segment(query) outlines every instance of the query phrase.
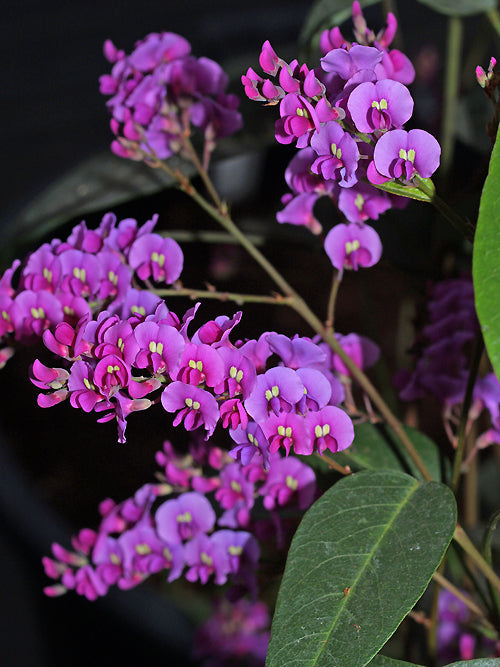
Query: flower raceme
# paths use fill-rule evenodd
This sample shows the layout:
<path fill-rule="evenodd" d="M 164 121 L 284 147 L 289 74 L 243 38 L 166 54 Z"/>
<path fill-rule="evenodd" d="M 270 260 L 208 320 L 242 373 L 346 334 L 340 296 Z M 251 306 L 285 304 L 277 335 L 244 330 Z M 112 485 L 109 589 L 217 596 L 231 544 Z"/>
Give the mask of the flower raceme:
<path fill-rule="evenodd" d="M 415 177 L 429 178 L 439 166 L 440 146 L 433 136 L 421 129 L 406 131 L 402 127 L 412 117 L 414 102 L 407 87 L 414 79 L 415 71 L 407 57 L 398 50 L 389 48 L 397 27 L 396 17 L 389 13 L 386 28 L 377 35 L 367 27 L 359 2 L 353 2 L 353 15 L 355 42 L 351 43 L 335 28 L 323 32 L 320 39 L 321 67 L 312 69 L 295 61 L 288 63 L 278 56 L 268 41 L 264 43 L 259 60 L 261 67 L 270 78 L 262 79 L 250 68 L 242 80 L 245 92 L 250 99 L 278 105 L 280 117 L 276 122 L 276 140 L 281 143 L 294 143 L 299 150 L 287 168 L 285 178 L 292 192 L 283 197 L 284 208 L 276 215 L 279 222 L 306 226 L 317 235 L 323 230 L 314 214 L 314 206 L 319 197 L 328 196 L 349 222 L 366 229 L 366 219 L 375 219 L 391 207 L 404 205 L 404 199 L 373 187 L 394 179 L 403 184 L 412 184 Z M 367 255 L 360 251 L 358 259 L 346 256 L 343 238 L 345 234 L 339 230 L 329 240 L 327 253 L 338 271 L 373 265 L 380 257 L 378 250 Z M 381 248 L 379 237 L 372 242 Z M 337 236 L 340 246 L 332 248 Z"/>
<path fill-rule="evenodd" d="M 103 94 L 111 96 L 107 103 L 112 116 L 111 128 L 116 137 L 111 146 L 112 150 L 119 156 L 139 160 L 145 157 L 164 159 L 184 151 L 183 137 L 193 126 L 200 129 L 203 134 L 206 152 L 213 150 L 217 139 L 232 134 L 241 128 L 242 121 L 237 109 L 239 102 L 235 95 L 227 94 L 228 77 L 217 63 L 207 58 L 195 58 L 191 53 L 191 47 L 185 38 L 170 32 L 150 34 L 136 43 L 133 52 L 128 55 L 114 46 L 110 40 L 105 41 L 104 54 L 113 67 L 111 73 L 100 77 L 100 89 Z"/>

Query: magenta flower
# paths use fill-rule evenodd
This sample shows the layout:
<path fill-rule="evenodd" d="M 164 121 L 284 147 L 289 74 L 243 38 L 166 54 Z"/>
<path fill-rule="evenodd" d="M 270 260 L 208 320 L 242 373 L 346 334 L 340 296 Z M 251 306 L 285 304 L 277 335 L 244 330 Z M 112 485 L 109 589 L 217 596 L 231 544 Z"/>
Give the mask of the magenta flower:
<path fill-rule="evenodd" d="M 312 368 L 298 368 L 297 373 L 304 385 L 304 392 L 303 396 L 296 406 L 296 412 L 302 415 L 311 410 L 316 411 L 325 406 L 330 400 L 332 393 L 332 388 L 330 383 L 326 376 L 319 370 Z"/>
<path fill-rule="evenodd" d="M 290 504 L 295 501 L 300 510 L 308 508 L 314 500 L 316 492 L 316 481 L 314 471 L 294 456 L 273 460 L 272 464 L 264 485 L 260 488 L 259 493 L 264 498 L 263 502 L 266 509 L 273 510 L 277 506 L 282 506 Z"/>
<path fill-rule="evenodd" d="M 262 459 L 263 469 L 268 470 L 270 465 L 269 452 L 269 443 L 262 429 L 256 422 L 250 421 L 246 429 L 240 426 L 235 429 L 230 431 L 230 436 L 238 445 L 229 451 L 229 456 L 239 461 L 244 466 L 248 465 L 254 458 L 258 454 Z"/>
<path fill-rule="evenodd" d="M 269 414 L 273 413 L 277 416 L 281 411 L 290 412 L 295 404 L 303 397 L 304 387 L 298 375 L 294 370 L 283 367 L 272 368 L 262 375 L 258 375 L 255 389 L 245 401 L 245 409 L 258 423 L 266 420 Z"/>
<path fill-rule="evenodd" d="M 305 423 L 303 416 L 293 413 L 283 413 L 278 416 L 271 414 L 261 426 L 270 444 L 269 450 L 271 454 L 277 452 L 281 447 L 285 449 L 286 455 L 288 456 L 292 447 L 295 453 L 301 455 L 308 455 L 312 453 L 312 444 Z"/>
<path fill-rule="evenodd" d="M 338 340 L 344 350 L 357 366 L 363 370 L 371 366 L 377 362 L 380 356 L 380 349 L 376 344 L 366 337 L 353 333 L 347 335 L 335 334 Z M 333 367 L 336 372 L 348 377 L 350 376 L 350 372 L 338 356 L 333 353 L 332 358 Z"/>
<path fill-rule="evenodd" d="M 130 367 L 119 357 L 115 355 L 107 355 L 98 362 L 94 370 L 93 379 L 94 384 L 105 397 L 110 398 L 119 390 L 127 387 L 131 379 Z"/>
<path fill-rule="evenodd" d="M 230 566 L 225 547 L 221 542 L 215 541 L 204 533 L 198 533 L 194 538 L 187 543 L 184 548 L 184 555 L 186 564 L 188 569 L 185 575 L 188 581 L 193 582 L 198 580 L 205 585 L 213 574 L 216 585 L 223 585 L 227 580 L 227 576 L 230 571 Z"/>
<path fill-rule="evenodd" d="M 145 280 L 151 277 L 156 282 L 165 282 L 170 285 L 177 280 L 181 273 L 183 265 L 183 254 L 181 249 L 177 242 L 170 238 L 164 238 L 156 234 L 148 234 L 138 237 L 134 242 L 129 253 L 128 260 L 131 267 L 137 274 L 141 280 Z"/>
<path fill-rule="evenodd" d="M 368 168 L 368 178 L 372 183 L 377 184 L 393 179 L 401 179 L 408 182 L 417 174 L 423 178 L 429 178 L 439 166 L 441 149 L 436 139 L 426 131 L 419 129 L 414 129 L 407 132 L 401 129 L 389 131 L 380 137 L 375 147 L 373 159 Z"/>
<path fill-rule="evenodd" d="M 382 244 L 376 231 L 371 226 L 353 223 L 346 225 L 341 223 L 333 227 L 326 237 L 324 247 L 333 265 L 342 275 L 344 268 L 356 270 L 360 267 L 370 267 L 378 262 L 382 253 Z"/>
<path fill-rule="evenodd" d="M 311 139 L 311 146 L 318 156 L 311 166 L 312 173 L 320 174 L 327 180 L 337 180 L 342 187 L 350 187 L 357 182 L 356 171 L 359 158 L 359 151 L 353 138 L 335 122 L 327 122 Z"/>
<path fill-rule="evenodd" d="M 309 430 L 310 439 L 312 444 L 312 450 L 322 454 L 327 449 L 334 453 L 342 450 L 350 446 L 354 439 L 354 429 L 352 421 L 345 411 L 340 408 L 329 405 L 324 407 L 319 412 L 310 412 L 305 416 L 306 425 Z"/>
<path fill-rule="evenodd" d="M 130 336 L 125 339 L 123 351 L 126 360 L 138 368 L 152 368 L 153 373 L 169 373 L 174 376 L 179 368 L 181 357 L 185 344 L 183 337 L 174 327 L 164 324 L 158 324 L 152 321 L 146 321 L 137 325 Z"/>
<path fill-rule="evenodd" d="M 168 544 L 178 544 L 185 541 L 190 540 L 198 534 L 210 532 L 214 527 L 216 518 L 215 513 L 210 503 L 204 495 L 196 492 L 182 493 L 178 498 L 165 501 L 156 511 L 155 515 L 156 529 L 159 537 Z"/>
<path fill-rule="evenodd" d="M 344 188 L 340 189 L 338 199 L 338 207 L 346 217 L 349 222 L 354 223 L 364 223 L 367 219 L 377 220 L 380 214 L 383 213 L 393 205 L 388 194 L 368 184 L 359 182 L 351 188 Z"/>
<path fill-rule="evenodd" d="M 317 219 L 314 214 L 314 206 L 320 195 L 313 193 L 301 193 L 296 196 L 286 195 L 282 198 L 282 202 L 285 203 L 285 207 L 276 214 L 276 218 L 279 223 L 286 223 L 298 226 L 305 226 L 314 234 L 320 234 L 322 230 L 322 225 Z"/>
<path fill-rule="evenodd" d="M 341 48 L 336 48 L 325 55 L 321 60 L 321 66 L 325 72 L 330 73 L 337 74 L 347 85 L 358 84 L 365 81 L 376 81 L 376 76 L 374 70 L 376 66 L 382 59 L 382 52 L 375 47 L 363 46 L 355 44 L 348 50 Z"/>
<path fill-rule="evenodd" d="M 387 130 L 400 127 L 409 120 L 413 112 L 414 103 L 409 91 L 402 83 L 388 79 L 375 82 L 365 82 L 358 85 L 350 94 L 347 102 L 347 106 L 356 127 L 360 132 L 371 133 L 377 130 Z"/>
<path fill-rule="evenodd" d="M 60 302 L 55 295 L 47 291 L 34 292 L 30 290 L 26 290 L 19 293 L 14 299 L 9 311 L 9 316 L 15 332 L 15 339 L 24 343 L 32 342 L 37 338 L 42 336 L 44 330 L 48 328 L 52 325 L 55 325 L 63 320 L 63 311 Z"/>
<path fill-rule="evenodd" d="M 167 412 L 177 412 L 172 425 L 176 426 L 183 421 L 184 428 L 189 431 L 199 428 L 203 425 L 207 432 L 207 440 L 212 434 L 219 419 L 219 407 L 217 401 L 211 394 L 204 390 L 199 388 L 176 380 L 166 387 L 161 396 L 161 401 L 164 408 Z"/>
<path fill-rule="evenodd" d="M 178 578 L 181 574 L 184 566 L 183 549 L 180 544 L 171 544 L 159 538 L 154 528 L 143 522 L 126 531 L 119 537 L 118 542 L 123 552 L 123 566 L 125 573 L 139 573 L 144 576 L 163 570 L 169 570 L 168 582 L 172 581 Z"/>

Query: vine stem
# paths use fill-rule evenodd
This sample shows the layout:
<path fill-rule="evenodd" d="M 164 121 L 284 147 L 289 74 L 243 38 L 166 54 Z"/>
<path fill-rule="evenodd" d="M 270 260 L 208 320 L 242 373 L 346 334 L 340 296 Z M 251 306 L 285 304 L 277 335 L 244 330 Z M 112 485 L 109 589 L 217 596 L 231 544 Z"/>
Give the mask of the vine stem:
<path fill-rule="evenodd" d="M 458 523 L 453 536 L 453 538 L 466 553 L 477 568 L 486 578 L 491 585 L 496 591 L 500 592 L 500 579 L 491 566 L 474 545 L 462 527 Z"/>
<path fill-rule="evenodd" d="M 451 483 L 451 488 L 456 496 L 460 479 L 467 429 L 469 411 L 471 406 L 474 386 L 476 381 L 480 362 L 484 348 L 484 342 L 481 334 L 479 333 L 476 338 L 471 366 L 469 373 L 464 399 L 462 403 L 455 455 Z"/>
<path fill-rule="evenodd" d="M 200 299 L 214 299 L 222 301 L 232 301 L 238 304 L 249 303 L 263 303 L 273 305 L 290 305 L 290 299 L 281 295 L 261 295 L 240 293 L 228 292 L 220 292 L 214 289 L 200 290 L 184 287 L 164 289 L 153 288 L 149 290 L 160 297 L 187 297 L 193 300 Z"/>

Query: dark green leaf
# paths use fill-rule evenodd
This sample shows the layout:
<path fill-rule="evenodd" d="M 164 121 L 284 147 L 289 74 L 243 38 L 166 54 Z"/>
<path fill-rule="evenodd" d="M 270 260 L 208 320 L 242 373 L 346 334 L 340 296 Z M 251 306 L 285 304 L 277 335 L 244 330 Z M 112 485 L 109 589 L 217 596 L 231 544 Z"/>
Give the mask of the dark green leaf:
<path fill-rule="evenodd" d="M 477 227 L 475 235 L 473 253 L 473 278 L 476 310 L 478 315 L 488 354 L 496 374 L 500 377 L 500 148 L 499 131 L 489 164 L 489 172 L 482 192 Z"/>
<path fill-rule="evenodd" d="M 353 443 L 347 450 L 331 456 L 342 465 L 348 465 L 354 470 L 366 469 L 379 470 L 386 469 L 408 472 L 419 479 L 423 477 L 413 462 L 390 428 L 382 424 L 375 425 L 367 422 L 355 426 L 355 438 Z M 437 480 L 441 479 L 441 466 L 439 452 L 435 443 L 422 433 L 409 427 L 403 427 L 433 478 Z"/>
<path fill-rule="evenodd" d="M 292 542 L 281 587 L 279 592 L 266 665 L 270 667 L 286 667 L 290 665 L 336 667 L 362 667 L 378 652 L 424 592 L 452 537 L 456 521 L 456 507 L 453 495 L 447 487 L 435 482 L 421 483 L 404 473 L 364 471 L 342 479 L 327 491 L 306 513 Z"/>
<path fill-rule="evenodd" d="M 496 7 L 496 0 L 418 0 L 423 4 L 427 5 L 437 12 L 448 15 L 455 16 L 466 16 L 479 13 L 493 9 Z"/>
<path fill-rule="evenodd" d="M 395 659 L 380 655 L 376 655 L 368 664 L 367 667 L 421 667 L 421 666 L 405 661 Z"/>

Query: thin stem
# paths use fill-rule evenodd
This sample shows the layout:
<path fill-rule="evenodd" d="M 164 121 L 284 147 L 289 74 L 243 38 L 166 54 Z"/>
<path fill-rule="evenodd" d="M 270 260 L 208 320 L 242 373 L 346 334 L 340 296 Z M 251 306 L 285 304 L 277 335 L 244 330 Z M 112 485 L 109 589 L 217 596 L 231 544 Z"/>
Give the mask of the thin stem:
<path fill-rule="evenodd" d="M 455 455 L 451 483 L 450 485 L 453 492 L 456 496 L 460 479 L 461 469 L 464 453 L 469 411 L 471 406 L 474 386 L 477 378 L 480 362 L 484 348 L 484 342 L 480 332 L 476 338 L 473 355 L 466 388 L 464 399 L 462 403 Z"/>
<path fill-rule="evenodd" d="M 334 328 L 335 306 L 338 292 L 342 278 L 341 272 L 335 270 L 335 274 L 333 279 L 327 308 L 327 316 L 325 326 L 327 330 L 333 332 Z"/>
<path fill-rule="evenodd" d="M 315 451 L 315 456 L 321 460 L 327 463 L 330 468 L 338 472 L 343 475 L 347 476 L 352 474 L 352 471 L 349 466 L 343 466 L 336 462 L 336 461 L 326 454 L 322 455 Z"/>
<path fill-rule="evenodd" d="M 449 205 L 432 190 L 427 185 L 424 179 L 417 176 L 413 178 L 419 190 L 428 196 L 433 206 L 456 228 L 458 232 L 466 238 L 469 242 L 473 243 L 474 234 L 474 230 L 471 224 L 454 211 Z"/>
<path fill-rule="evenodd" d="M 454 157 L 455 129 L 455 118 L 461 72 L 461 58 L 463 34 L 463 26 L 462 19 L 456 15 L 448 18 L 448 32 L 446 60 L 443 119 L 441 129 L 441 143 L 442 147 L 441 170 L 445 183 L 447 182 Z"/>
<path fill-rule="evenodd" d="M 290 298 L 279 295 L 274 296 L 227 292 L 220 292 L 214 289 L 203 290 L 181 287 L 182 288 L 160 289 L 153 288 L 150 291 L 162 297 L 187 297 L 193 300 L 200 299 L 213 299 L 223 301 L 232 301 L 238 304 L 249 303 L 262 303 L 274 305 L 290 305 Z"/>
<path fill-rule="evenodd" d="M 453 538 L 461 547 L 469 557 L 470 560 L 486 578 L 491 585 L 496 591 L 500 592 L 500 579 L 496 574 L 490 565 L 476 548 L 461 526 L 457 524 L 453 537 Z"/>
<path fill-rule="evenodd" d="M 441 587 L 447 590 L 464 603 L 468 608 L 472 612 L 479 617 L 484 617 L 484 613 L 469 597 L 465 595 L 455 586 L 438 571 L 433 574 L 433 580 Z"/>
<path fill-rule="evenodd" d="M 483 539 L 483 545 L 482 549 L 484 557 L 488 564 L 492 567 L 491 541 L 498 522 L 500 519 L 500 510 L 497 510 L 491 517 Z M 497 622 L 500 622 L 500 596 L 497 590 L 494 589 L 488 580 L 488 587 L 493 605 Z"/>

